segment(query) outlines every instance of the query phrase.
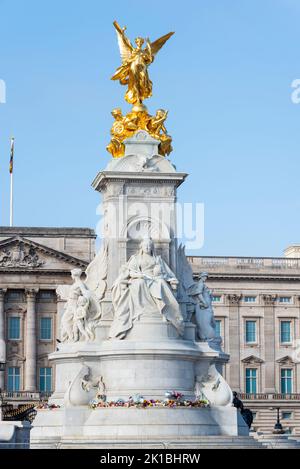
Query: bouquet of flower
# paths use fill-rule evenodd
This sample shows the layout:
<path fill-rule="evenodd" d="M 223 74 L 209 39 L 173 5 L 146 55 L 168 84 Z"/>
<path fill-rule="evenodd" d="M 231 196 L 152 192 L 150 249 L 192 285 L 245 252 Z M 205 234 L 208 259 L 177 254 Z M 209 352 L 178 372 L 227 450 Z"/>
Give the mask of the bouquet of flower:
<path fill-rule="evenodd" d="M 60 406 L 55 404 L 48 404 L 48 402 L 42 402 L 38 404 L 35 408 L 35 409 L 40 410 L 44 409 L 51 410 L 55 409 L 60 408 Z"/>
<path fill-rule="evenodd" d="M 153 408 L 166 407 L 170 408 L 185 407 L 193 407 L 200 408 L 209 406 L 209 402 L 205 400 L 197 400 L 193 401 L 185 399 L 183 399 L 183 395 L 180 393 L 169 393 L 173 398 L 168 397 L 168 398 L 164 400 L 155 399 L 144 399 L 144 397 L 139 394 L 130 397 L 127 402 L 123 399 L 119 399 L 115 401 L 91 401 L 90 408 L 94 409 L 99 408 L 108 408 L 123 407 L 130 408 L 128 407 L 141 408 Z"/>

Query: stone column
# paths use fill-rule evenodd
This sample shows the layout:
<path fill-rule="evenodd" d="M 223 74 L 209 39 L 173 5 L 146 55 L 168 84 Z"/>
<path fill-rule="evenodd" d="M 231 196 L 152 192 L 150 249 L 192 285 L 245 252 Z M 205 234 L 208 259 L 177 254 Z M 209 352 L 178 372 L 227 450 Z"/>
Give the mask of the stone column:
<path fill-rule="evenodd" d="M 272 294 L 267 294 L 262 296 L 264 303 L 264 338 L 265 360 L 265 382 L 264 389 L 261 390 L 266 393 L 272 393 L 276 392 L 276 379 L 275 348 L 276 344 L 275 331 L 275 310 L 274 306 L 277 296 Z"/>
<path fill-rule="evenodd" d="M 229 380 L 230 385 L 233 391 L 241 392 L 241 384 L 240 361 L 240 327 L 239 304 L 242 295 L 233 294 L 228 294 L 227 299 L 229 303 L 229 342 L 228 346 L 230 355 L 230 360 L 229 371 L 230 375 Z"/>
<path fill-rule="evenodd" d="M 4 302 L 5 294 L 6 290 L 2 289 L 0 289 L 0 362 L 6 362 L 6 351 L 5 330 L 5 321 Z M 4 390 L 5 384 L 5 371 L 0 371 L 0 389 Z"/>
<path fill-rule="evenodd" d="M 37 356 L 37 339 L 36 316 L 35 306 L 36 302 L 36 296 L 37 290 L 33 289 L 28 289 L 30 290 L 26 290 L 27 302 L 26 328 L 26 332 L 25 373 L 25 391 L 36 391 L 37 387 L 36 378 Z"/>

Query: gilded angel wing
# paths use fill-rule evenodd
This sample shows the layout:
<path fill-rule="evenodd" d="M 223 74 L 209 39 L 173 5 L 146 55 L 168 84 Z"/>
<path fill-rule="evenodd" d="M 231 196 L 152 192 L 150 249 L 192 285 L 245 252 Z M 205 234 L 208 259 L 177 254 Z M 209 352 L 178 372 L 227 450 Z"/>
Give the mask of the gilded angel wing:
<path fill-rule="evenodd" d="M 86 269 L 86 273 L 87 277 L 85 282 L 90 291 L 94 293 L 99 301 L 103 298 L 106 288 L 107 267 L 108 249 L 107 244 L 103 243 L 102 247 L 96 256 Z"/>
<path fill-rule="evenodd" d="M 171 32 L 161 37 L 155 41 L 151 43 L 150 44 L 151 52 L 154 57 L 157 53 L 163 46 L 166 42 L 174 33 L 175 32 Z"/>
<path fill-rule="evenodd" d="M 122 59 L 122 63 L 125 63 L 130 57 L 132 53 L 133 49 L 133 47 L 130 41 L 126 36 L 124 32 L 126 28 L 121 28 L 117 22 L 118 21 L 114 21 L 113 24 L 116 30 L 119 48 L 120 50 L 120 54 Z"/>

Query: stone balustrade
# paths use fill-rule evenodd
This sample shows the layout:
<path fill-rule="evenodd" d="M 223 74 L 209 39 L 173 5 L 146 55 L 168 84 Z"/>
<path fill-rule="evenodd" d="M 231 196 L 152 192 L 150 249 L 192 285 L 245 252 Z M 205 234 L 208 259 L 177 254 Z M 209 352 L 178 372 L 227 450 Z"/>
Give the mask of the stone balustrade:
<path fill-rule="evenodd" d="M 188 259 L 192 266 L 194 272 L 196 273 L 202 270 L 209 270 L 210 272 L 231 273 L 236 272 L 246 273 L 254 270 L 263 273 L 270 273 L 270 274 L 286 272 L 300 274 L 300 259 L 294 258 L 271 258 L 249 257 L 217 257 L 219 256 L 211 257 L 205 256 L 197 257 L 189 256 Z"/>
<path fill-rule="evenodd" d="M 242 400 L 294 400 L 300 400 L 300 394 L 298 393 L 287 394 L 277 393 L 273 394 L 261 393 L 254 394 L 244 393 L 240 393 L 239 396 Z"/>

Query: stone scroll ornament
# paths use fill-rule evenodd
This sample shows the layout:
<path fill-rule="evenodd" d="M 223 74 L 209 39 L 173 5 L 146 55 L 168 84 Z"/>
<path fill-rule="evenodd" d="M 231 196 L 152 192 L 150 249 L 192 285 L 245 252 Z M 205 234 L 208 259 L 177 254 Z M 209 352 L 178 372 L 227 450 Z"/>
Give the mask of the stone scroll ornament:
<path fill-rule="evenodd" d="M 101 399 L 104 403 L 106 400 L 106 389 L 104 381 L 102 376 L 94 377 L 93 378 L 91 369 L 85 364 L 83 364 L 82 367 L 73 380 L 69 384 L 68 388 L 64 396 L 64 407 L 70 407 L 77 406 L 88 405 L 91 400 L 96 399 L 100 400 Z"/>
<path fill-rule="evenodd" d="M 200 273 L 200 280 L 196 283 L 193 277 L 192 269 L 185 255 L 185 246 L 180 245 L 178 249 L 178 276 L 180 281 L 179 286 L 179 293 L 182 300 L 187 303 L 187 308 L 194 316 L 197 328 L 197 335 L 199 340 L 211 340 L 216 338 L 216 326 L 212 304 L 212 295 L 205 283 L 209 275 L 205 272 Z"/>
<path fill-rule="evenodd" d="M 211 363 L 208 369 L 207 374 L 201 376 L 196 376 L 195 383 L 195 393 L 196 399 L 204 399 L 208 401 L 211 406 L 232 406 L 232 402 L 233 396 L 231 388 L 221 374 L 218 372 L 214 363 Z"/>
<path fill-rule="evenodd" d="M 162 319 L 172 324 L 177 330 L 179 335 L 183 335 L 184 329 L 184 324 L 179 305 L 173 292 L 177 289 L 178 281 L 175 275 L 161 257 L 155 255 L 153 241 L 149 238 L 145 238 L 141 243 L 138 253 L 133 255 L 126 264 L 121 267 L 120 273 L 113 286 L 112 291 L 112 299 L 114 311 L 114 318 L 108 338 L 124 339 L 129 330 L 134 326 L 134 322 L 140 318 L 145 314 L 149 317 L 153 314 L 161 313 Z"/>
<path fill-rule="evenodd" d="M 74 269 L 70 272 L 74 283 L 70 286 L 69 295 L 61 322 L 61 342 L 92 341 L 95 337 L 95 329 L 101 319 L 102 313 L 101 302 L 105 294 L 106 289 L 107 263 L 107 246 L 104 244 L 95 258 L 88 267 L 86 271 L 87 278 L 84 282 L 81 277 L 83 273 L 81 269 Z"/>

